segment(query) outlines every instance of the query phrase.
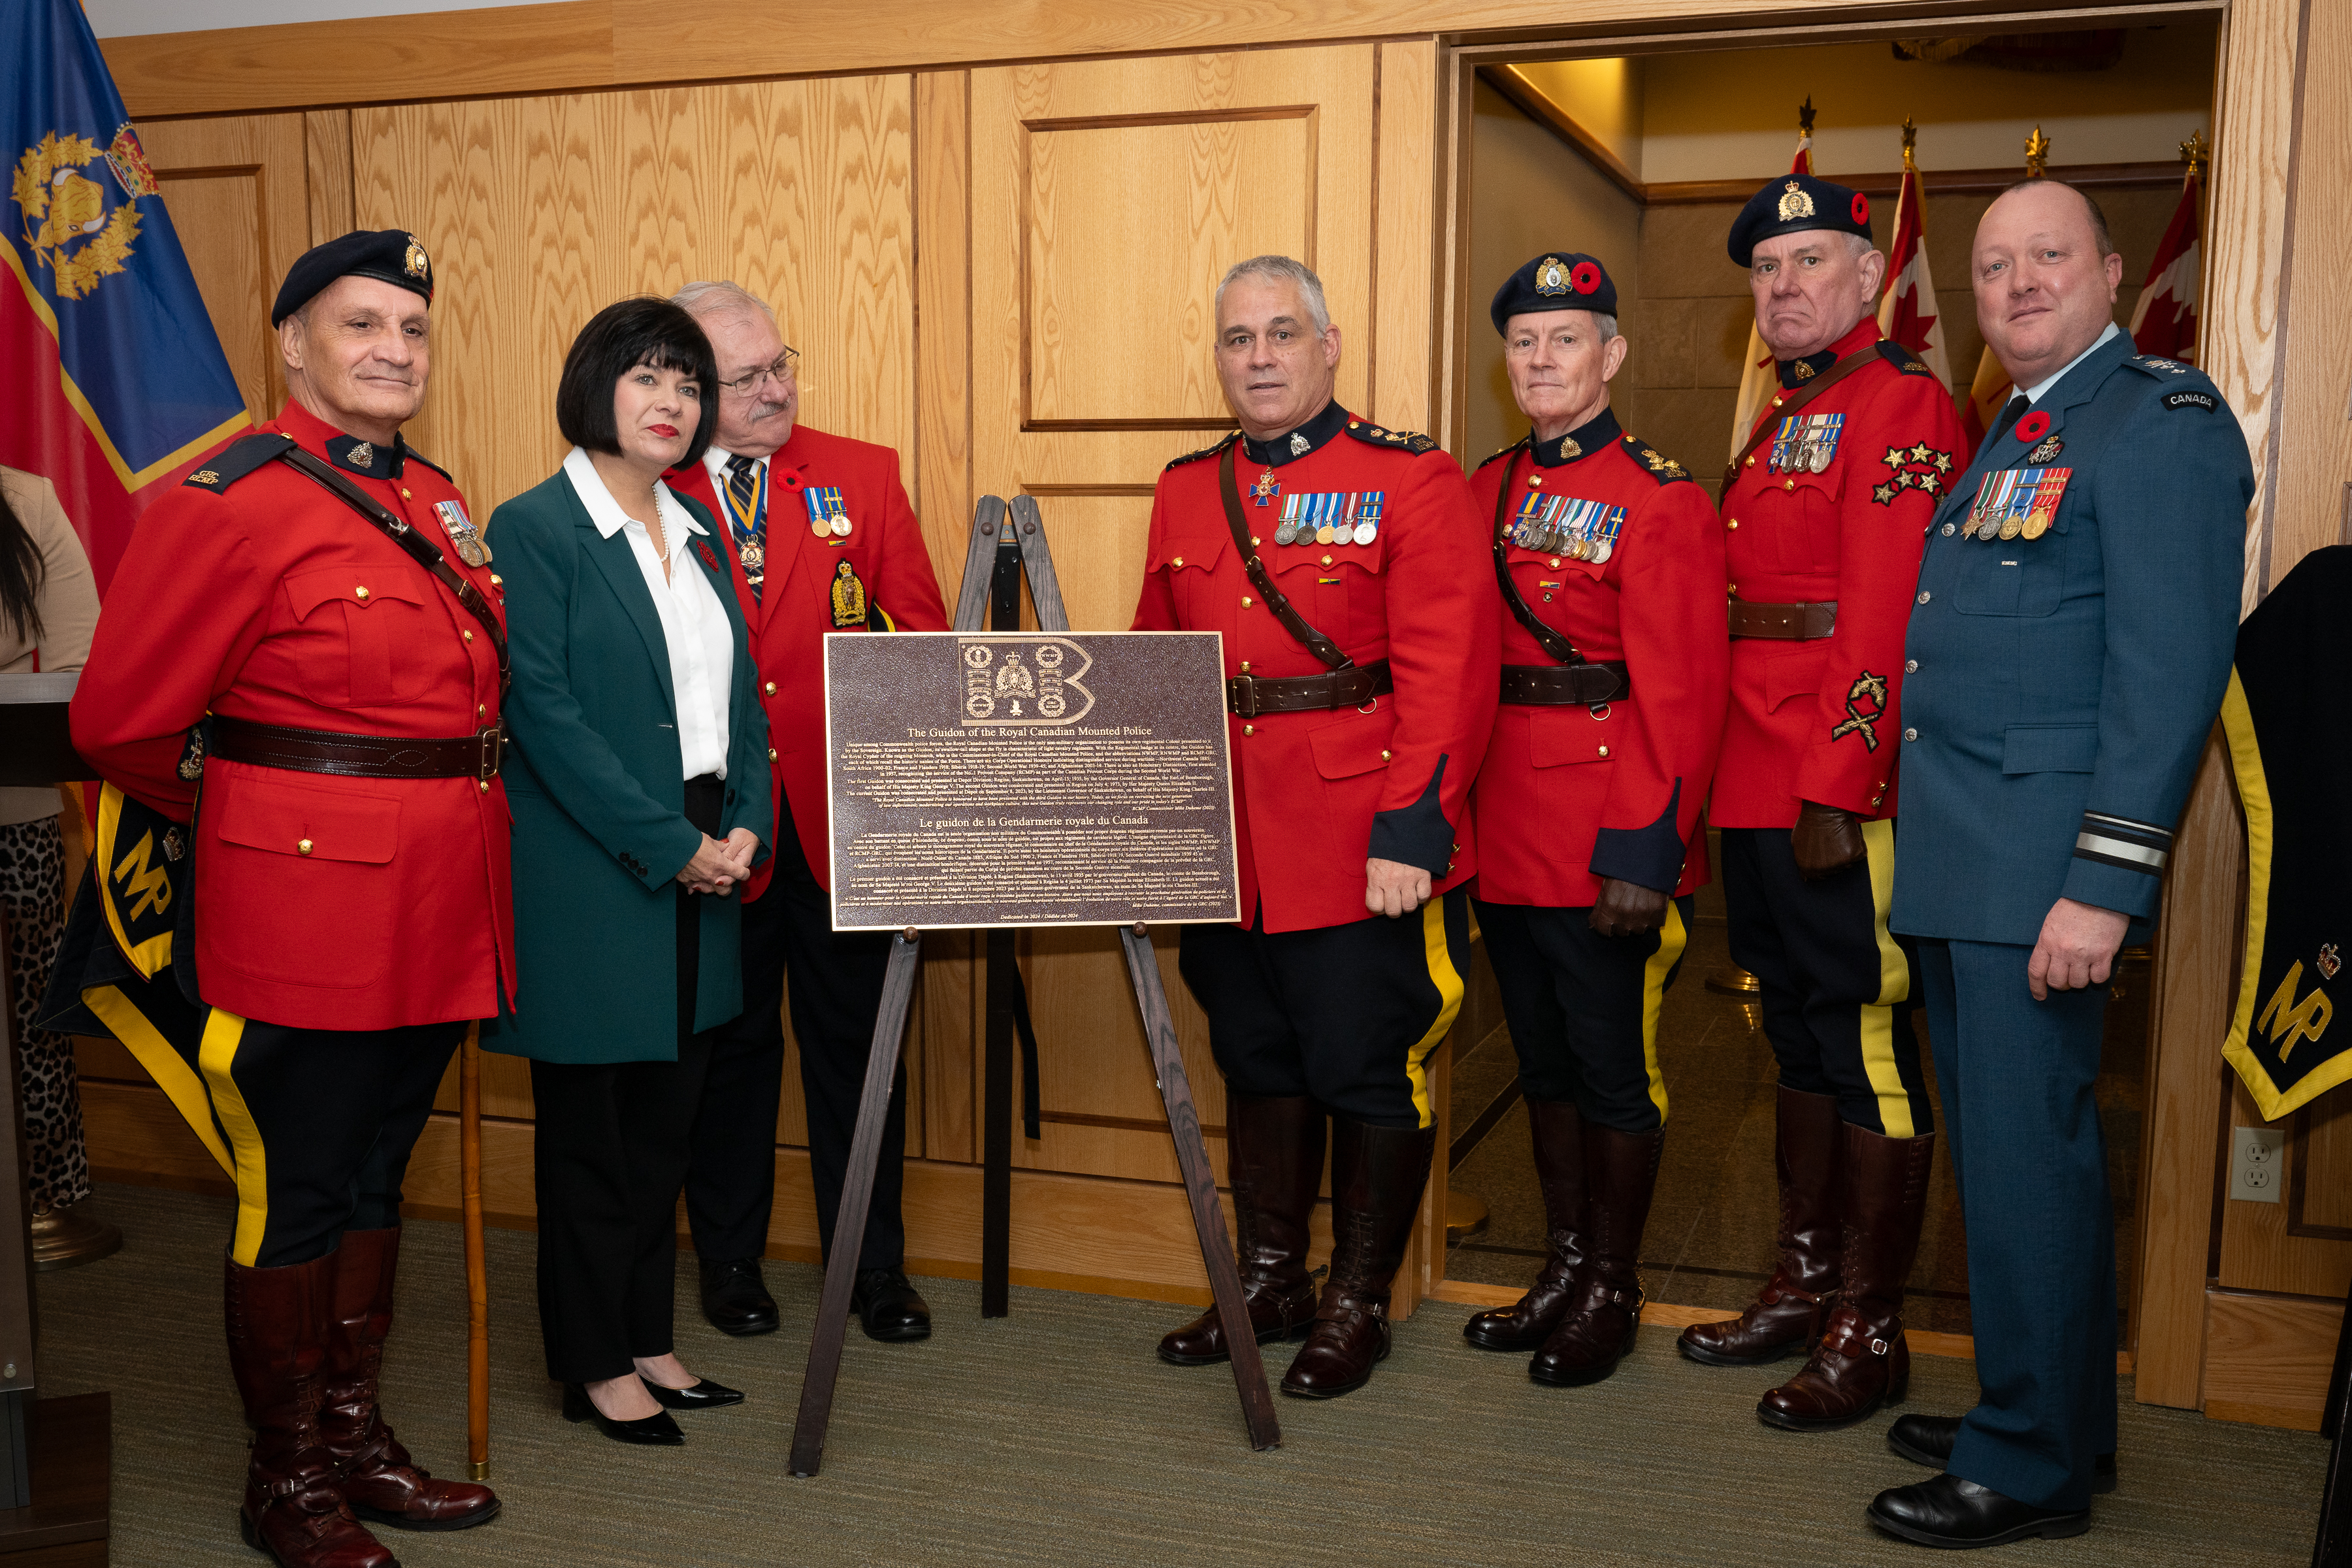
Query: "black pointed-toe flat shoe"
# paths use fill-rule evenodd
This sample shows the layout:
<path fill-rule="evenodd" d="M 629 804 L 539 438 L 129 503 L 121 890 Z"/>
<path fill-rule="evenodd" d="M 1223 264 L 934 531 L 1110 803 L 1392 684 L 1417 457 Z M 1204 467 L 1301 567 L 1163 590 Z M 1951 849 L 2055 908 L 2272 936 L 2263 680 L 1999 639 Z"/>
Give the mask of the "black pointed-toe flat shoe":
<path fill-rule="evenodd" d="M 1973 1549 L 2000 1545 L 2036 1536 L 2056 1539 L 2081 1535 L 2092 1523 L 2090 1510 L 2068 1511 L 2042 1509 L 1947 1473 L 1913 1485 L 1882 1491 L 1867 1508 L 1866 1516 L 1879 1530 L 1920 1545 L 1946 1549 Z"/>
<path fill-rule="evenodd" d="M 1948 1466 L 1961 1421 L 1959 1417 L 1912 1414 L 1898 1418 L 1890 1427 L 1887 1439 L 1890 1450 L 1915 1463 L 1938 1468 Z M 2113 1453 L 2096 1456 L 2092 1489 L 2095 1494 L 2107 1494 L 2116 1491 L 2117 1481 L 2116 1457 Z"/>
<path fill-rule="evenodd" d="M 641 1380 L 658 1403 L 670 1411 L 690 1411 L 712 1409 L 743 1403 L 746 1394 L 704 1377 L 684 1388 L 673 1388 L 661 1385 L 641 1376 Z"/>
<path fill-rule="evenodd" d="M 565 1420 L 575 1423 L 593 1422 L 606 1438 L 626 1444 L 650 1446 L 677 1446 L 685 1444 L 684 1434 L 667 1409 L 646 1417 L 622 1421 L 607 1416 L 596 1408 L 581 1384 L 565 1383 L 562 1410 Z"/>

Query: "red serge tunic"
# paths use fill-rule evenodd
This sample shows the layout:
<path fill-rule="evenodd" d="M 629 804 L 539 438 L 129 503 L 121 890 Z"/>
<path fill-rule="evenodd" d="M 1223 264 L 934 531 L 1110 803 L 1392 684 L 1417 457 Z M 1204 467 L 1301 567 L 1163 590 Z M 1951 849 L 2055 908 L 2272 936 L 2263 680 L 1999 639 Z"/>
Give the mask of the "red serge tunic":
<path fill-rule="evenodd" d="M 302 729 L 425 739 L 466 737 L 499 720 L 498 663 L 487 631 L 433 575 L 344 503 L 281 462 L 259 461 L 233 446 L 147 510 L 110 586 L 70 713 L 75 745 L 106 781 L 176 820 L 188 820 L 199 786 L 180 770 L 188 730 L 207 713 Z M 197 966 L 206 1001 L 239 1016 L 297 1028 L 368 1030 L 493 1016 L 514 986 L 508 809 L 501 780 L 344 778 L 211 758 L 203 764 L 194 881 Z M 449 545 L 447 503 L 463 518 L 463 496 L 447 477 L 397 441 L 389 452 L 352 439 L 291 402 L 260 433 L 282 433 L 339 469 L 431 542 L 496 606 L 501 596 L 490 567 L 468 568 Z"/>
<path fill-rule="evenodd" d="M 1425 868 L 1437 892 L 1464 884 L 1477 868 L 1468 797 L 1496 708 L 1496 594 L 1481 525 L 1457 464 L 1425 437 L 1369 426 L 1333 404 L 1297 434 L 1307 451 L 1236 449 L 1236 486 L 1262 561 L 1292 606 L 1360 666 L 1389 659 L 1395 689 L 1361 707 L 1229 719 L 1244 925 L 1262 916 L 1266 932 L 1329 927 L 1370 918 L 1363 900 L 1368 857 Z M 1287 678 L 1325 674 L 1326 667 L 1282 626 L 1248 578 L 1219 496 L 1218 455 L 1242 437 L 1171 462 L 1157 484 L 1135 629 L 1221 631 L 1226 675 Z M 1286 506 L 1377 518 L 1371 543 L 1275 542 Z"/>
<path fill-rule="evenodd" d="M 1729 658 L 1725 621 L 1723 532 L 1704 490 L 1678 466 L 1622 430 L 1606 410 L 1561 439 L 1512 447 L 1480 467 L 1470 480 L 1474 500 L 1491 530 L 1498 492 L 1507 495 L 1506 530 L 1529 504 L 1567 515 L 1578 501 L 1600 503 L 1587 521 L 1614 533 L 1605 562 L 1507 545 L 1506 559 L 1517 591 L 1538 618 L 1566 637 L 1588 662 L 1625 662 L 1632 695 L 1599 707 L 1503 704 L 1475 791 L 1481 851 L 1478 898 L 1497 903 L 1584 909 L 1596 903 L 1604 876 L 1682 896 L 1708 879 L 1704 839 L 1693 842 L 1713 776 L 1725 714 Z M 1501 663 L 1550 667 L 1556 664 L 1506 605 L 1501 616 Z"/>
<path fill-rule="evenodd" d="M 1890 342 L 1877 342 L 1882 358 L 1831 386 L 1792 417 L 1779 412 L 1786 392 L 1767 405 L 1758 423 L 1780 427 L 1741 464 L 1721 501 L 1730 597 L 1758 603 L 1836 602 L 1832 635 L 1804 641 L 1743 637 L 1732 641 L 1730 708 L 1708 817 L 1717 827 L 1792 827 L 1802 799 L 1871 817 L 1893 817 L 1904 639 L 1927 524 L 1937 500 L 1969 464 L 1952 401 L 1930 370 Z M 1783 388 L 1796 390 L 1843 356 L 1878 342 L 1875 320 L 1866 319 L 1824 353 L 1780 365 Z"/>
<path fill-rule="evenodd" d="M 772 789 L 778 801 L 790 800 L 794 830 L 818 885 L 830 888 L 823 638 L 831 632 L 867 629 L 866 615 L 840 625 L 834 591 L 843 564 L 893 630 L 947 631 L 949 619 L 919 524 L 900 482 L 897 453 L 886 447 L 827 434 L 801 425 L 770 459 L 763 590 L 755 603 L 735 552 L 730 552 L 730 573 L 751 638 L 772 745 Z M 666 476 L 676 490 L 702 503 L 733 540 L 730 511 L 703 464 Z M 852 524 L 845 534 L 814 535 L 808 497 L 825 509 L 833 500 L 827 490 L 837 491 L 841 512 Z M 755 872 L 744 896 L 754 899 L 765 889 L 775 863 L 772 858 Z"/>

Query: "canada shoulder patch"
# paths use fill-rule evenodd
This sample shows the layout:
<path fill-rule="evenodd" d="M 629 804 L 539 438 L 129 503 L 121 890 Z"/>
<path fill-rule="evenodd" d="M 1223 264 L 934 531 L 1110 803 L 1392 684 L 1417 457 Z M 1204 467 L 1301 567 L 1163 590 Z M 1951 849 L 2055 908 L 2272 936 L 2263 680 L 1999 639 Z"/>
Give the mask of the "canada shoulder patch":
<path fill-rule="evenodd" d="M 1522 448 L 1527 443 L 1522 441 L 1512 443 L 1498 450 L 1481 461 L 1477 468 L 1482 469 L 1496 461 L 1511 456 Z"/>
<path fill-rule="evenodd" d="M 1195 461 L 1217 456 L 1240 438 L 1239 432 L 1234 432 L 1209 447 L 1181 455 L 1169 461 L 1162 471 L 1167 471 Z"/>
<path fill-rule="evenodd" d="M 1692 477 L 1678 461 L 1666 457 L 1629 433 L 1622 438 L 1626 454 L 1642 467 L 1661 486 L 1679 480 L 1689 481 Z"/>
<path fill-rule="evenodd" d="M 1366 444 L 1418 456 L 1438 449 L 1438 443 L 1425 434 L 1391 429 L 1357 421 L 1349 421 L 1345 433 Z"/>
<path fill-rule="evenodd" d="M 257 433 L 241 438 L 199 466 L 183 481 L 184 485 L 219 493 L 296 445 L 292 438 L 282 434 Z"/>
<path fill-rule="evenodd" d="M 2211 412 L 2218 409 L 2218 399 L 2212 395 L 2190 388 L 2184 388 L 2164 395 L 2160 400 L 2168 410 L 2194 406 Z"/>
<path fill-rule="evenodd" d="M 1933 376 L 1933 371 L 1915 352 L 1890 339 L 1880 339 L 1875 345 L 1877 353 L 1903 374 Z"/>

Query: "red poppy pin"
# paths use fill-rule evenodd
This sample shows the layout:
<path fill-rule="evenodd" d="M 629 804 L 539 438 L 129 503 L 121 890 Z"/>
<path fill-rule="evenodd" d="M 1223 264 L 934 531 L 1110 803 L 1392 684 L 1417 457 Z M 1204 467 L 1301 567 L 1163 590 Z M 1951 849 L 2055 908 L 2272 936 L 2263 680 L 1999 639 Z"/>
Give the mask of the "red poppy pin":
<path fill-rule="evenodd" d="M 2016 439 L 2022 443 L 2033 443 L 2048 432 L 2051 423 L 2050 416 L 2044 411 L 2035 410 L 2023 416 L 2015 426 L 2014 433 Z"/>
<path fill-rule="evenodd" d="M 1579 263 L 1573 269 L 1570 276 L 1571 285 L 1579 294 L 1589 295 L 1594 293 L 1600 286 L 1601 276 L 1599 267 L 1590 261 Z"/>
<path fill-rule="evenodd" d="M 1853 221 L 1858 224 L 1867 225 L 1870 218 L 1870 204 L 1865 194 L 1855 192 L 1851 205 L 1851 211 Z"/>
<path fill-rule="evenodd" d="M 707 567 L 713 572 L 719 570 L 719 563 L 711 547 L 706 541 L 697 540 L 694 543 L 694 547 Z"/>

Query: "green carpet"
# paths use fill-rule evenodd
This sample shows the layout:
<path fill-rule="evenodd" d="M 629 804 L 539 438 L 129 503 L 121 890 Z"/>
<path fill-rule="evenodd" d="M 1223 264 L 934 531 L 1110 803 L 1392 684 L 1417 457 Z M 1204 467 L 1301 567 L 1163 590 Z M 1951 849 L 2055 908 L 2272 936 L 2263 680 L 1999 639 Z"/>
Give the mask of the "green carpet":
<path fill-rule="evenodd" d="M 1932 1561 L 1871 1531 L 1861 1510 L 1874 1491 L 1925 1474 L 1885 1451 L 1885 1415 L 1843 1433 L 1804 1437 L 1763 1428 L 1749 1412 L 1768 1377 L 1696 1367 L 1656 1329 L 1612 1380 L 1584 1391 L 1544 1389 L 1526 1380 L 1519 1359 L 1472 1351 L 1457 1333 L 1465 1309 L 1433 1304 L 1398 1331 L 1396 1353 L 1365 1391 L 1331 1403 L 1277 1400 L 1286 1446 L 1262 1456 L 1246 1449 L 1228 1373 L 1161 1365 L 1150 1346 L 1185 1310 L 1150 1303 L 1015 1289 L 1009 1320 L 980 1321 L 976 1285 L 925 1280 L 939 1331 L 918 1346 L 877 1346 L 852 1331 L 823 1477 L 794 1481 L 783 1468 L 819 1275 L 811 1268 L 769 1265 L 786 1328 L 764 1339 L 729 1341 L 701 1322 L 682 1258 L 678 1350 L 689 1367 L 751 1393 L 747 1405 L 688 1418 L 686 1449 L 628 1449 L 561 1420 L 539 1357 L 530 1235 L 491 1231 L 494 1479 L 507 1509 L 490 1526 L 450 1536 L 383 1532 L 408 1568 L 464 1564 L 1853 1564 Z M 245 1447 L 220 1340 L 218 1276 L 231 1211 L 224 1199 L 107 1186 L 97 1207 L 125 1230 L 125 1250 L 100 1263 L 41 1278 L 43 1392 L 61 1395 L 105 1387 L 114 1393 L 114 1556 L 117 1564 L 257 1564 L 233 1526 Z M 2120 1491 L 2096 1503 L 2097 1528 L 2078 1541 L 2011 1547 L 1998 1562 L 2095 1564 L 2299 1564 L 2308 1561 L 2326 1447 L 2320 1439 L 2124 1405 Z M 386 1364 L 386 1409 L 421 1461 L 445 1474 L 462 1474 L 464 1301 L 457 1226 L 417 1222 L 405 1241 L 400 1321 Z M 1925 1357 L 1915 1364 L 1912 1409 L 1958 1411 L 1972 1397 L 1971 1363 Z"/>

